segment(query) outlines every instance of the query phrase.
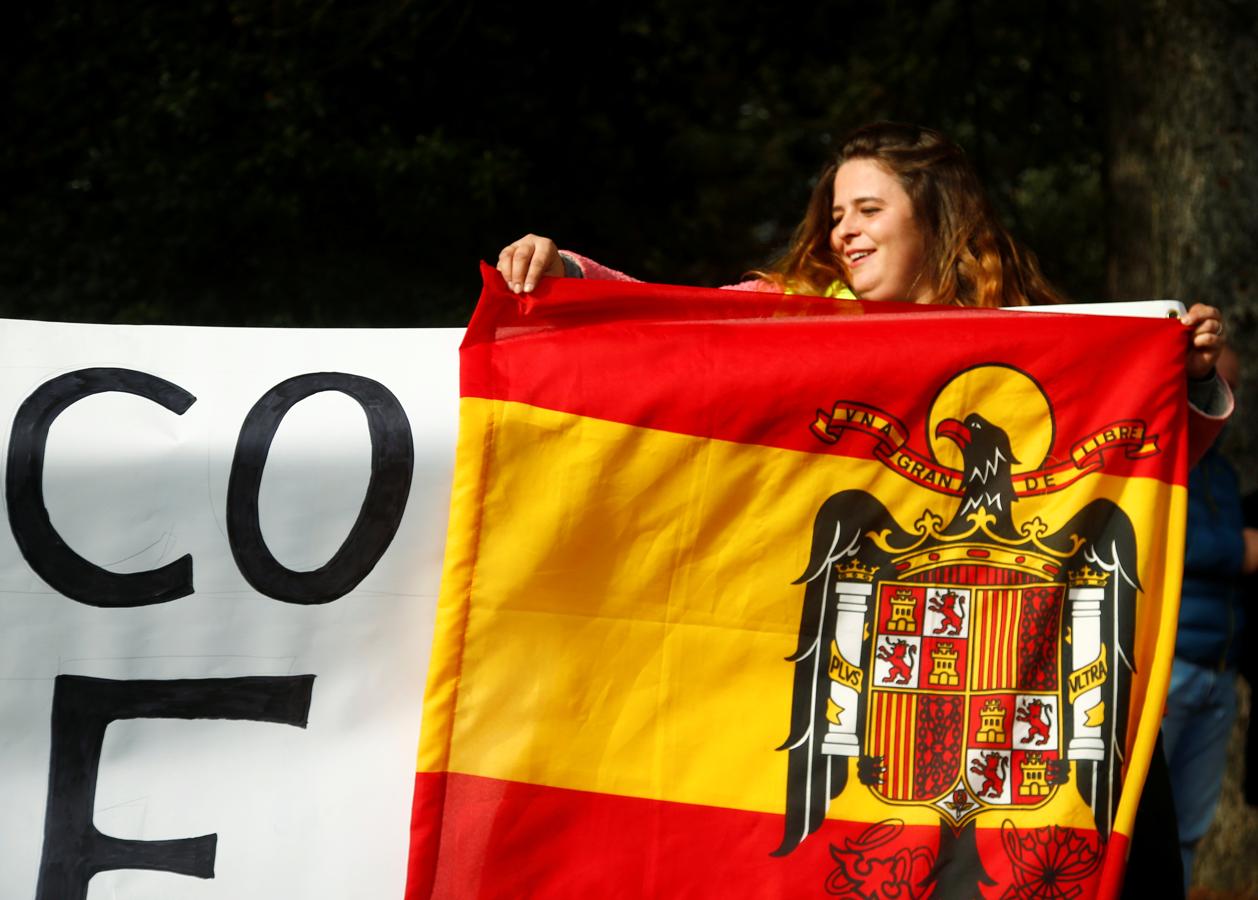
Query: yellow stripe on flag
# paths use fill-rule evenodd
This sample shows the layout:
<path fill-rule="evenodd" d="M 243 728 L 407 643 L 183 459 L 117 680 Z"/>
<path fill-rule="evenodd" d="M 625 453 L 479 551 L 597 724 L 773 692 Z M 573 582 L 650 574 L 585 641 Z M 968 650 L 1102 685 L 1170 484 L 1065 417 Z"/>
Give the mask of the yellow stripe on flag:
<path fill-rule="evenodd" d="M 418 768 L 629 796 L 770 812 L 785 808 L 786 754 L 774 749 L 787 737 L 794 667 L 783 659 L 795 650 L 804 588 L 792 584 L 806 565 L 813 519 L 820 504 L 838 490 L 861 488 L 882 499 L 907 529 L 922 512 L 922 493 L 879 462 L 738 444 L 622 425 L 503 401 L 464 399 L 451 529 L 435 639 Z M 1137 522 L 1176 522 L 1170 533 L 1160 528 L 1138 552 L 1145 598 L 1157 598 L 1169 547 L 1181 541 L 1185 490 L 1149 479 L 1121 479 L 1098 474 L 1058 493 L 1019 501 L 1014 521 L 1040 516 L 1054 531 L 1094 496 L 1115 500 Z M 1074 790 L 1059 792 L 1043 819 L 1090 821 Z M 1151 626 L 1136 639 L 1136 659 L 1150 664 L 1157 636 Z M 947 520 L 955 510 L 956 499 L 934 494 L 925 503 Z M 935 823 L 929 812 L 904 806 L 906 817 Z M 1135 731 L 1141 697 L 1133 697 L 1131 732 Z M 1169 668 L 1169 648 L 1157 666 Z"/>

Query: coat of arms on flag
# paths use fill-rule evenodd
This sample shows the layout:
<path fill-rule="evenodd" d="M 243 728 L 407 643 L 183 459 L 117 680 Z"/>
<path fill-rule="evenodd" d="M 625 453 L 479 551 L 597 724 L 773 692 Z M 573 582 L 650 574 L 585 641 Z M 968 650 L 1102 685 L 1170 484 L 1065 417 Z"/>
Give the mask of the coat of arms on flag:
<path fill-rule="evenodd" d="M 836 404 L 834 415 L 820 413 L 813 432 L 833 444 L 848 430 L 876 437 L 875 450 L 929 501 L 932 492 L 960 496 L 949 521 L 926 508 L 907 529 L 867 490 L 837 492 L 822 504 L 815 519 L 807 567 L 793 701 L 785 835 L 778 854 L 788 853 L 820 824 L 834 799 L 841 798 L 852 770 L 892 815 L 899 805 L 928 806 L 938 814 L 945 855 L 923 848 L 919 858 L 932 861 L 921 885 L 943 884 L 973 891 L 988 877 L 973 837 L 976 819 L 989 815 L 1015 829 L 1019 811 L 1044 808 L 1061 788 L 1071 784 L 1093 813 L 1097 835 L 1109 835 L 1125 753 L 1136 602 L 1140 590 L 1135 529 L 1120 504 L 1096 498 L 1055 527 L 1038 518 L 1017 517 L 1020 494 L 1049 494 L 1105 466 L 1104 450 L 1135 459 L 1159 452 L 1143 421 L 1116 422 L 1089 438 L 1091 451 L 1062 466 L 1044 466 L 1054 422 L 1050 402 L 1033 378 L 1009 366 L 981 366 L 958 375 L 970 388 L 944 385 L 929 412 L 931 453 L 906 466 L 884 451 L 894 434 L 894 454 L 909 455 L 907 428 L 870 405 Z M 1099 847 L 1090 847 L 1089 863 L 1061 873 L 1061 883 L 1086 881 L 1100 863 Z M 1035 424 L 1016 432 L 1017 452 L 1001 417 L 1026 418 L 1029 404 Z M 864 886 L 857 859 L 840 860 L 840 871 L 855 886 Z M 940 465 L 944 441 L 956 448 L 958 468 Z M 957 403 L 996 409 L 948 417 Z M 1017 396 L 1019 408 L 1000 400 Z"/>
<path fill-rule="evenodd" d="M 649 285 L 561 280 L 518 298 L 491 272 L 462 350 L 461 426 L 449 536 L 418 758 L 409 897 L 1035 897 L 1057 884 L 1065 896 L 1111 896 L 1119 883 L 1140 786 L 1153 748 L 1169 668 L 1182 548 L 1186 455 L 1182 327 L 1174 322 L 926 308 Z"/>

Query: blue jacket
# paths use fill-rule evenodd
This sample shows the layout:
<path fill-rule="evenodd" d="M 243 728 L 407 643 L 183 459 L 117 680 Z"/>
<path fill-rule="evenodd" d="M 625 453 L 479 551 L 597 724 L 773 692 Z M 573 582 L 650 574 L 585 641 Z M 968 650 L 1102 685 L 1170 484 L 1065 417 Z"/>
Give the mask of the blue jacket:
<path fill-rule="evenodd" d="M 1240 650 L 1238 638 L 1244 626 L 1244 609 L 1241 602 L 1240 579 L 1244 556 L 1242 507 L 1237 476 L 1230 463 L 1212 446 L 1189 474 L 1185 567 L 1175 655 L 1204 666 L 1215 668 L 1236 666 Z"/>

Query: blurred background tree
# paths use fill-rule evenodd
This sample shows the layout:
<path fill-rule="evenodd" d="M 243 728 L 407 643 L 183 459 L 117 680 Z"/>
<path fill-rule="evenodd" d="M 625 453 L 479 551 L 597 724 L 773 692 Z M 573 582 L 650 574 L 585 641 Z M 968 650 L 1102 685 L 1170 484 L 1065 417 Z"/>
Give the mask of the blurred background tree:
<path fill-rule="evenodd" d="M 465 321 L 477 292 L 476 262 L 530 229 L 651 280 L 706 284 L 732 281 L 779 250 L 800 215 L 814 176 L 846 129 L 873 118 L 899 118 L 938 126 L 967 146 L 1012 227 L 1038 250 L 1051 275 L 1079 298 L 1102 295 L 1106 258 L 1103 220 L 1104 52 L 1090 3 L 943 0 L 929 4 L 844 2 L 779 9 L 704 0 L 678 4 L 649 0 L 628 10 L 600 3 L 560 17 L 500 1 L 278 0 L 269 4 L 239 1 L 180 4 L 102 2 L 27 6 L 2 38 L 6 139 L 0 147 L 0 315 L 123 322 L 333 325 L 455 324 Z"/>
<path fill-rule="evenodd" d="M 1258 152 L 1258 4 L 1249 0 L 1114 0 L 1108 26 L 1109 92 L 1107 205 L 1109 229 L 1107 294 L 1119 299 L 1156 296 L 1209 302 L 1225 310 L 1230 337 L 1246 365 L 1241 409 L 1228 433 L 1228 448 L 1239 463 L 1246 490 L 1258 489 L 1258 417 L 1242 414 L 1258 383 Z"/>

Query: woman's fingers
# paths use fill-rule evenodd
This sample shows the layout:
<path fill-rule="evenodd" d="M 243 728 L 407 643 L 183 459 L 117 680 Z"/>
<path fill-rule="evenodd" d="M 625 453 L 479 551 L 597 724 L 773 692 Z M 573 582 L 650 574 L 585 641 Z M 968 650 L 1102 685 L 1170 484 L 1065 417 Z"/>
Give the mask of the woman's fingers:
<path fill-rule="evenodd" d="M 1215 339 L 1221 339 L 1224 331 L 1224 324 L 1221 314 L 1217 308 L 1201 303 L 1195 303 L 1181 319 L 1185 325 L 1193 328 L 1194 337 L 1211 337 Z"/>
<path fill-rule="evenodd" d="M 537 253 L 538 249 L 534 241 L 530 240 L 519 241 L 513 254 L 510 279 L 513 291 L 519 293 L 523 288 L 527 273 L 534 257 Z"/>
<path fill-rule="evenodd" d="M 517 293 L 533 291 L 542 275 L 560 276 L 564 274 L 563 264 L 554 241 L 537 235 L 529 234 L 507 246 L 500 253 L 497 268 L 504 278 L 510 290 Z"/>
<path fill-rule="evenodd" d="M 517 293 L 522 291 L 526 273 L 535 252 L 535 246 L 527 236 L 507 246 L 501 251 L 497 267 L 506 282 L 509 289 Z"/>
<path fill-rule="evenodd" d="M 563 275 L 562 261 L 559 256 L 557 245 L 551 239 L 538 237 L 535 241 L 536 250 L 529 265 L 524 282 L 524 291 L 529 292 L 533 291 L 542 275 Z"/>
<path fill-rule="evenodd" d="M 509 289 L 514 291 L 516 289 L 512 273 L 512 267 L 517 244 L 513 243 L 503 248 L 500 252 L 496 268 L 503 277 Z"/>
<path fill-rule="evenodd" d="M 1182 323 L 1192 329 L 1187 361 L 1188 377 L 1198 379 L 1207 377 L 1214 368 L 1225 341 L 1225 327 L 1221 314 L 1217 308 L 1201 303 L 1195 303 L 1181 319 Z"/>

